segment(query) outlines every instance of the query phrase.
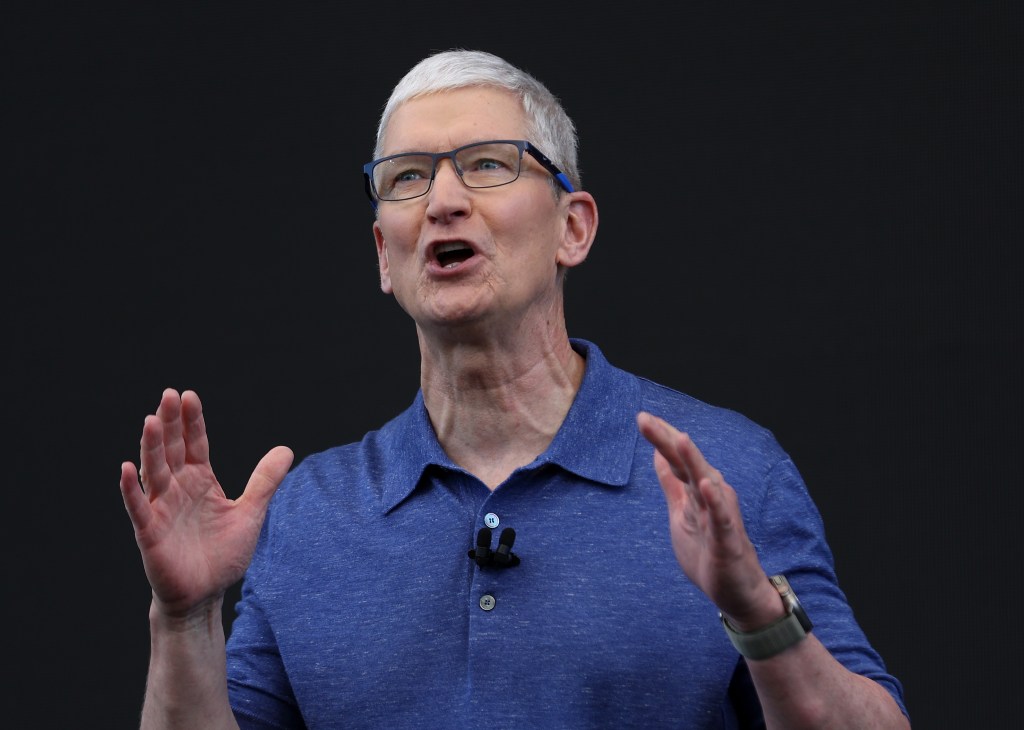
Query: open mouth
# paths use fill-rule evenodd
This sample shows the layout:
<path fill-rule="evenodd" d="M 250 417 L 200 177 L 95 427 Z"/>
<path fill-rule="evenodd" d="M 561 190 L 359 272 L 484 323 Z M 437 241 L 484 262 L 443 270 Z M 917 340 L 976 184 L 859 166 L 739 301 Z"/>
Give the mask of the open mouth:
<path fill-rule="evenodd" d="M 444 268 L 454 268 L 472 257 L 474 252 L 468 245 L 458 242 L 450 242 L 439 245 L 435 250 L 435 256 L 440 266 Z"/>

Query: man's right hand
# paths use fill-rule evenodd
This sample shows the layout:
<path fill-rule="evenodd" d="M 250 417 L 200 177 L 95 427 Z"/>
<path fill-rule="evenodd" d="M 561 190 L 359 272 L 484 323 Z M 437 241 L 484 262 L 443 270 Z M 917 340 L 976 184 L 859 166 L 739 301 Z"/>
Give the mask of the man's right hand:
<path fill-rule="evenodd" d="M 236 500 L 227 499 L 211 467 L 207 434 L 200 399 L 193 391 L 164 390 L 156 414 L 145 417 L 140 450 L 141 475 L 132 462 L 122 463 L 120 487 L 124 503 L 133 524 L 144 567 L 154 595 L 154 609 L 169 618 L 186 618 L 196 611 L 221 600 L 227 589 L 239 580 L 250 562 L 270 499 L 292 464 L 293 452 L 281 445 L 268 452 L 256 466 L 241 497 Z"/>

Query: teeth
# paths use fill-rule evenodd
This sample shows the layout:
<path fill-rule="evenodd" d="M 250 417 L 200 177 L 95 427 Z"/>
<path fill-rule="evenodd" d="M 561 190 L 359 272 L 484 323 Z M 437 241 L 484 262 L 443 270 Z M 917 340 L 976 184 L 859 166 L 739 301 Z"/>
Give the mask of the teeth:
<path fill-rule="evenodd" d="M 452 251 L 467 249 L 468 247 L 464 244 L 457 242 L 448 242 L 439 245 L 436 249 L 436 254 L 440 255 Z"/>

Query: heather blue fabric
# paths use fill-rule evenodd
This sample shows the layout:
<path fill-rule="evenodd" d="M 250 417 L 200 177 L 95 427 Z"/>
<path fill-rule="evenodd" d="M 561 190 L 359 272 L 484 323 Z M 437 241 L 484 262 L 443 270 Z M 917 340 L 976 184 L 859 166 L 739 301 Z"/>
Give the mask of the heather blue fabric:
<path fill-rule="evenodd" d="M 821 520 L 796 468 L 769 432 L 734 412 L 717 408 L 611 366 L 593 343 L 572 341 L 588 362 L 583 383 L 562 427 L 547 450 L 492 492 L 446 457 L 432 430 L 420 393 L 408 410 L 362 440 L 308 457 L 292 471 L 273 499 L 244 588 L 228 644 L 229 692 L 242 728 L 716 728 L 745 726 L 758 707 L 742 663 L 722 630 L 715 607 L 681 572 L 670 545 L 665 501 L 652 466 L 652 447 L 639 435 L 634 416 L 641 409 L 660 415 L 687 432 L 738 493 L 747 528 L 768 573 L 786 573 L 814 622 L 816 634 L 849 669 L 879 681 L 903 708 L 902 689 L 865 638 L 837 584 Z M 467 555 L 488 512 L 498 515 L 501 528 L 514 527 L 520 566 L 503 569 L 480 569 Z M 484 594 L 494 597 L 493 611 L 479 607 Z"/>

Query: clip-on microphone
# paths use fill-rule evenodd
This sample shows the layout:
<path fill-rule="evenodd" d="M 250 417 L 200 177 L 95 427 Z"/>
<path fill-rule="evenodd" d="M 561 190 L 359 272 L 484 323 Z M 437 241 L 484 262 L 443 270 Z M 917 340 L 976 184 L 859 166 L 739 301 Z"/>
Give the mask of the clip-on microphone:
<path fill-rule="evenodd" d="M 482 527 L 479 531 L 477 537 L 477 548 L 470 550 L 468 554 L 470 558 L 474 559 L 479 567 L 484 567 L 490 563 L 491 551 L 490 552 L 491 534 L 491 530 L 487 527 Z"/>
<path fill-rule="evenodd" d="M 511 528 L 505 528 L 500 535 L 497 549 L 493 552 L 490 547 L 492 532 L 489 527 L 483 527 L 478 531 L 476 548 L 469 551 L 468 556 L 476 562 L 479 567 L 494 567 L 499 568 L 514 567 L 521 562 L 519 557 L 514 554 L 511 550 L 515 540 L 515 531 Z"/>

